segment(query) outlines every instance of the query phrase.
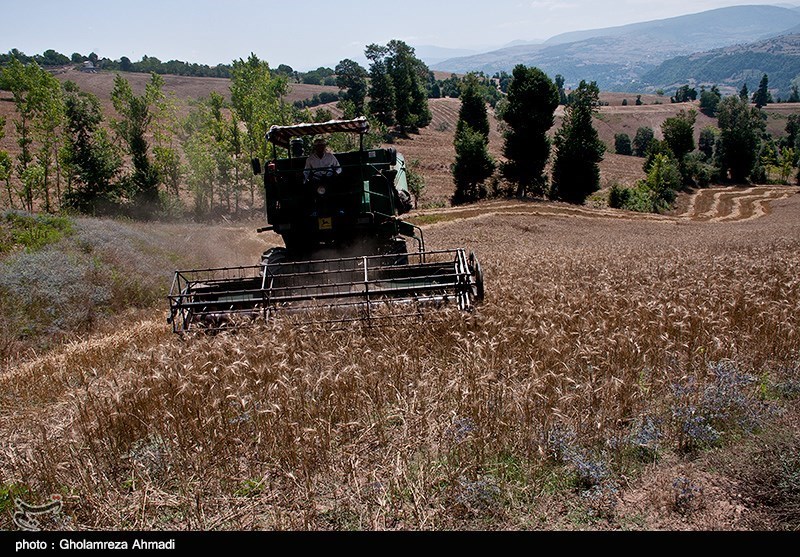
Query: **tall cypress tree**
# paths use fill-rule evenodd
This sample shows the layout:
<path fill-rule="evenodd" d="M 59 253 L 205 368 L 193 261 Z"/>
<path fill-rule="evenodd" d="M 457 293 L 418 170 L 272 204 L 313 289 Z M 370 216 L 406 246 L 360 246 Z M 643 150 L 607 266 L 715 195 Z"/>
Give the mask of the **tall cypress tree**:
<path fill-rule="evenodd" d="M 582 204 L 589 195 L 600 188 L 600 180 L 599 163 L 603 158 L 605 147 L 593 126 L 592 117 L 599 103 L 599 90 L 595 82 L 588 84 L 583 80 L 574 94 L 572 103 L 567 107 L 561 129 L 556 133 L 555 142 L 557 154 L 553 170 L 553 188 L 551 194 L 553 198 L 576 204 Z"/>
<path fill-rule="evenodd" d="M 457 127 L 457 131 L 467 125 L 475 131 L 479 132 L 488 139 L 490 129 L 486 106 L 486 101 L 480 93 L 478 87 L 478 80 L 476 74 L 470 73 L 464 79 L 462 87 L 461 100 L 461 105 Z"/>
<path fill-rule="evenodd" d="M 503 119 L 507 125 L 503 152 L 507 160 L 503 167 L 503 173 L 508 180 L 517 185 L 517 196 L 522 197 L 529 192 L 539 196 L 545 192 L 547 181 L 544 172 L 550 153 L 550 141 L 546 134 L 554 124 L 554 113 L 559 103 L 558 91 L 554 82 L 540 69 L 519 64 L 512 71 L 512 80 L 508 88 L 508 105 L 503 114 Z"/>
<path fill-rule="evenodd" d="M 485 197 L 487 193 L 484 183 L 494 172 L 496 165 L 488 150 L 489 123 L 485 101 L 478 91 L 478 81 L 475 75 L 471 74 L 466 77 L 462 86 L 461 107 L 454 142 L 456 157 L 451 169 L 455 185 L 455 192 L 451 200 L 454 205 L 476 201 Z"/>
<path fill-rule="evenodd" d="M 757 108 L 761 108 L 774 101 L 773 100 L 768 88 L 769 79 L 767 74 L 764 74 L 757 90 L 754 94 L 752 100 Z"/>

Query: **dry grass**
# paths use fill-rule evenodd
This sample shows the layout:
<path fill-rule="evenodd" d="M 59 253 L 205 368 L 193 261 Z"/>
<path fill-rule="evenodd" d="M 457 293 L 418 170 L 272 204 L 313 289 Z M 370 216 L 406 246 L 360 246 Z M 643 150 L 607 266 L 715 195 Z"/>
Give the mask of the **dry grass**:
<path fill-rule="evenodd" d="M 319 325 L 294 326 L 285 320 L 254 331 L 182 339 L 171 334 L 161 315 L 129 316 L 123 332 L 93 336 L 0 371 L 0 431 L 6 441 L 0 454 L 0 484 L 24 487 L 34 503 L 61 492 L 66 508 L 57 528 L 152 529 L 623 529 L 745 529 L 763 526 L 742 520 L 741 513 L 707 511 L 730 501 L 737 481 L 696 467 L 707 447 L 731 450 L 773 421 L 774 411 L 791 406 L 800 358 L 799 197 L 777 201 L 773 213 L 751 221 L 710 223 L 665 217 L 654 219 L 604 211 L 574 215 L 549 204 L 519 204 L 516 211 L 466 215 L 426 227 L 429 248 L 464 245 L 478 252 L 487 278 L 487 301 L 471 316 L 447 311 L 424 321 L 332 332 Z M 535 205 L 551 210 L 525 215 Z M 2 527 L 12 527 L 8 511 Z"/>
<path fill-rule="evenodd" d="M 59 492 L 65 509 L 53 529 L 379 529 L 671 529 L 720 530 L 796 528 L 796 494 L 777 479 L 796 472 L 798 436 L 791 417 L 796 415 L 800 361 L 800 198 L 795 187 L 765 187 L 712 188 L 684 196 L 673 216 L 645 215 L 551 203 L 498 201 L 465 208 L 424 209 L 411 215 L 425 229 L 428 248 L 470 247 L 478 254 L 487 278 L 487 301 L 472 315 L 445 311 L 420 321 L 336 331 L 281 321 L 253 331 L 182 339 L 170 333 L 166 307 L 125 313 L 115 323 L 42 354 L 22 355 L 0 369 L 0 525 L 13 529 L 10 493 L 19 493 L 37 504 Z M 250 223 L 222 227 L 148 224 L 131 227 L 200 266 L 250 264 L 277 236 L 256 236 Z M 427 182 L 423 205 L 446 205 L 453 189 L 449 171 L 458 100 L 432 101 L 433 125 L 397 145 L 408 161 L 418 159 Z M 605 134 L 659 123 L 681 107 L 604 107 Z M 640 159 L 606 156 L 603 180 L 636 181 Z M 500 155 L 500 133 L 493 127 L 490 149 Z M 0 102 L 2 113 L 11 113 L 11 103 Z"/>

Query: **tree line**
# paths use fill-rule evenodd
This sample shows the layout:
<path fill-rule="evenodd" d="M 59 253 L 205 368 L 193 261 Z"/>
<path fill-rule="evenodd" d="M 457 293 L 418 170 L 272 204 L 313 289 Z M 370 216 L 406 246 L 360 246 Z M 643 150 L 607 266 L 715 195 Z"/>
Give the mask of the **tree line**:
<path fill-rule="evenodd" d="M 702 56 L 695 55 L 679 57 L 666 61 L 658 68 L 643 76 L 643 81 L 649 83 L 679 83 L 691 76 L 708 83 L 730 83 L 735 75 L 737 79 L 752 79 L 754 84 L 764 72 L 771 75 L 777 95 L 785 99 L 791 95 L 792 89 L 798 85 L 797 57 L 788 53 L 754 52 L 742 52 L 740 53 L 710 54 Z"/>
<path fill-rule="evenodd" d="M 546 196 L 551 199 L 580 204 L 600 188 L 599 162 L 603 159 L 605 148 L 592 124 L 592 117 L 600 104 L 598 87 L 595 82 L 582 81 L 568 100 L 563 93 L 563 81 L 553 81 L 539 68 L 517 65 L 510 76 L 499 76 L 504 80 L 505 96 L 496 106 L 496 113 L 504 128 L 503 162 L 498 164 L 488 152 L 489 128 L 485 98 L 480 94 L 479 76 L 467 75 L 461 93 L 462 102 L 454 142 L 456 157 L 451 169 L 455 185 L 454 204 L 468 203 L 496 195 Z M 555 110 L 563 100 L 568 102 L 562 124 L 552 141 L 547 134 L 555 122 Z M 552 180 L 545 172 L 554 150 Z M 501 180 L 510 186 L 506 188 L 498 186 Z"/>
<path fill-rule="evenodd" d="M 0 199 L 6 207 L 55 212 L 64 210 L 95 215 L 120 214 L 140 218 L 189 212 L 200 218 L 257 206 L 262 193 L 250 168 L 252 158 L 269 158 L 265 135 L 270 126 L 332 119 L 330 111 L 285 103 L 291 77 L 285 69 L 275 71 L 252 53 L 247 60 L 238 59 L 230 65 L 230 103 L 217 93 L 194 102 L 187 117 L 179 118 L 175 100 L 165 93 L 163 76 L 154 71 L 143 95 L 135 95 L 128 81 L 118 72 L 111 95 L 115 114 L 106 122 L 99 99 L 71 82 L 62 83 L 34 60 L 11 56 L 0 70 L 0 89 L 10 91 L 15 108 L 13 123 L 18 151 L 15 155 L 0 150 L 0 182 L 6 187 Z M 339 63 L 335 81 L 341 89 L 338 104 L 346 119 L 364 114 L 372 121 L 374 132 L 366 139 L 369 146 L 391 138 L 392 133 L 412 133 L 430 123 L 425 77 L 431 72 L 401 40 L 384 45 L 368 45 L 367 52 L 373 58 L 369 70 L 347 59 Z M 331 140 L 334 147 L 353 148 L 344 137 Z M 0 134 L 5 134 L 6 120 L 1 120 Z"/>
<path fill-rule="evenodd" d="M 514 194 L 519 197 L 531 195 L 580 204 L 600 188 L 599 165 L 606 149 L 592 123 L 593 115 L 601 104 L 596 83 L 583 81 L 575 90 L 565 93 L 561 75 L 552 80 L 538 69 L 518 65 L 511 74 L 497 73 L 493 79 L 501 81 L 505 96 L 496 106 L 496 114 L 504 131 L 503 163 L 496 162 L 488 152 L 487 100 L 479 94 L 478 75 L 467 75 L 461 88 L 462 103 L 454 141 L 456 156 L 451 170 L 455 186 L 453 204 L 473 202 L 491 196 Z M 613 207 L 650 212 L 662 212 L 671 209 L 679 191 L 694 187 L 704 187 L 713 182 L 765 183 L 775 176 L 777 181 L 787 184 L 797 165 L 800 152 L 800 115 L 789 116 L 784 138 L 776 139 L 766 134 L 766 116 L 762 108 L 772 101 L 766 73 L 751 97 L 745 86 L 739 94 L 724 98 L 716 86 L 700 91 L 700 110 L 718 119 L 718 126 L 701 130 L 699 142 L 695 144 L 696 109 L 683 110 L 661 124 L 663 140 L 656 140 L 654 129 L 640 127 L 634 139 L 623 133 L 615 136 L 615 151 L 619 154 L 643 157 L 645 177 L 634 188 L 612 187 L 608 203 Z M 676 104 L 697 100 L 697 91 L 688 85 L 678 88 L 671 100 Z M 547 134 L 554 124 L 554 111 L 559 104 L 565 105 L 563 123 L 551 141 Z M 550 162 L 553 168 L 549 176 L 544 170 Z M 800 185 L 800 172 L 795 178 Z"/>
<path fill-rule="evenodd" d="M 195 102 L 187 118 L 178 118 L 175 101 L 163 92 L 164 78 L 154 71 L 143 95 L 135 95 L 126 79 L 117 74 L 111 98 L 116 114 L 106 123 L 97 98 L 68 81 L 62 85 L 38 63 L 12 57 L 0 71 L 0 88 L 11 91 L 16 113 L 13 123 L 19 152 L 14 157 L 0 150 L 0 182 L 6 187 L 2 200 L 7 206 L 48 211 L 70 210 L 88 214 L 124 214 L 138 218 L 191 212 L 198 218 L 255 207 L 262 191 L 249 168 L 250 159 L 269 157 L 265 137 L 269 126 L 332 119 L 330 110 L 308 111 L 308 103 L 289 105 L 283 101 L 293 76 L 288 65 L 274 69 L 253 54 L 246 60 L 235 60 L 231 66 L 230 103 L 217 93 Z M 438 81 L 408 45 L 398 40 L 366 46 L 367 68 L 345 58 L 330 73 L 339 89 L 338 106 L 345 118 L 367 115 L 374 127 L 368 145 L 394 140 L 393 135 L 413 133 L 432 122 L 428 102 L 433 82 L 439 87 L 437 94 L 458 95 L 462 102 L 454 142 L 456 155 L 451 169 L 455 186 L 453 204 L 472 202 L 494 195 L 539 196 L 580 204 L 599 188 L 599 165 L 606 150 L 591 122 L 600 104 L 597 83 L 584 81 L 567 95 L 561 75 L 552 80 L 539 69 L 518 65 L 511 74 L 499 73 L 490 78 L 480 72 Z M 747 93 L 723 99 L 717 87 L 700 91 L 701 109 L 719 117 L 719 129 L 702 130 L 698 147 L 694 143 L 695 111 L 682 111 L 662 124 L 663 141 L 656 141 L 652 129 L 641 128 L 633 140 L 622 133 L 615 138 L 616 152 L 644 156 L 647 179 L 633 188 L 612 190 L 611 205 L 648 210 L 667 210 L 680 188 L 708 185 L 712 180 L 753 181 L 779 169 L 782 174 L 797 165 L 797 123 L 792 116 L 790 139 L 776 141 L 765 137 L 764 115 L 760 111 L 762 91 L 768 91 L 766 75 L 751 100 Z M 488 106 L 493 106 L 502 128 L 504 162 L 495 161 L 488 151 Z M 557 105 L 566 104 L 563 124 L 552 139 L 548 138 Z M 696 98 L 689 86 L 676 90 L 675 103 Z M 334 149 L 354 148 L 346 138 L 333 138 Z M 413 176 L 417 191 L 425 185 L 420 176 Z M 0 120 L 0 134 L 5 133 L 6 122 Z"/>
<path fill-rule="evenodd" d="M 717 118 L 718 126 L 709 126 L 701 130 L 697 144 L 695 140 L 696 109 L 682 110 L 675 116 L 667 119 L 660 125 L 664 140 L 656 140 L 654 129 L 647 127 L 639 128 L 633 140 L 625 133 L 615 135 L 615 149 L 618 154 L 643 157 L 646 177 L 633 188 L 612 187 L 609 203 L 612 207 L 651 212 L 662 212 L 670 209 L 678 191 L 696 187 L 705 187 L 714 182 L 727 182 L 737 184 L 775 182 L 789 184 L 800 160 L 800 115 L 789 115 L 784 136 L 776 139 L 766 132 L 767 115 L 762 109 L 773 101 L 768 87 L 769 79 L 765 73 L 752 96 L 744 84 L 738 95 L 723 97 L 717 86 L 701 89 L 699 108 L 704 114 Z M 683 103 L 695 100 L 697 96 L 695 89 L 686 85 L 678 88 L 672 102 Z M 800 185 L 800 170 L 793 179 Z"/>

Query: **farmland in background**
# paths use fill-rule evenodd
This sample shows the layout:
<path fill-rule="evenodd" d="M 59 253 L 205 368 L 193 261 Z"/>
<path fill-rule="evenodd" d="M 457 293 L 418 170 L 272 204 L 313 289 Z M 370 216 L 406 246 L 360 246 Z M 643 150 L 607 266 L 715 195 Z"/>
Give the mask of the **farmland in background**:
<path fill-rule="evenodd" d="M 64 510 L 43 526 L 54 529 L 519 530 L 796 530 L 798 523 L 800 320 L 800 198 L 791 186 L 715 187 L 683 195 L 673 215 L 641 215 L 599 207 L 511 199 L 447 208 L 452 188 L 449 172 L 459 100 L 442 99 L 431 102 L 432 125 L 395 143 L 408 160 L 418 160 L 427 185 L 421 207 L 408 218 L 423 228 L 428 249 L 463 247 L 476 251 L 486 277 L 486 301 L 470 315 L 446 309 L 382 327 L 356 326 L 346 331 L 282 320 L 240 332 L 182 338 L 170 333 L 165 296 L 172 267 L 253 264 L 265 248 L 281 242 L 275 234 L 255 234 L 259 221 L 210 225 L 77 219 L 74 235 L 42 251 L 42 258 L 86 257 L 97 279 L 142 275 L 156 301 L 115 314 L 55 345 L 22 352 L 0 344 L 5 358 L 0 374 L 0 528 L 11 530 L 15 496 L 37 505 L 61 494 Z M 685 105 L 622 106 L 611 98 L 596 120 L 602 139 L 610 146 L 614 133 L 657 125 Z M 602 185 L 640 178 L 642 159 L 606 154 Z M 174 80 L 164 88 L 184 100 L 226 87 L 224 80 Z M 83 89 L 109 87 L 114 76 L 84 75 Z M 498 157 L 502 138 L 493 121 L 489 149 Z M 769 111 L 775 129 L 785 117 L 782 106 Z M 12 103 L 0 102 L 4 114 L 11 114 Z"/>

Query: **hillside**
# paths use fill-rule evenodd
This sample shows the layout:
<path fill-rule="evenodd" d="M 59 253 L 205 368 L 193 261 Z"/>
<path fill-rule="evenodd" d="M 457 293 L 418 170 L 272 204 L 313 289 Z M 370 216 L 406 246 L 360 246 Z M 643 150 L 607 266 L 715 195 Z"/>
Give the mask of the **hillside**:
<path fill-rule="evenodd" d="M 793 25 L 800 24 L 793 10 L 777 6 L 743 5 L 715 9 L 693 14 L 602 29 L 570 32 L 554 36 L 545 42 L 547 46 L 582 41 L 592 38 L 603 37 L 627 37 L 639 35 L 649 35 L 656 40 L 676 44 L 687 43 L 697 50 L 707 50 L 721 43 L 735 44 L 769 37 L 779 32 L 783 32 Z"/>
<path fill-rule="evenodd" d="M 411 162 L 418 160 L 427 185 L 422 205 L 406 217 L 423 231 L 428 250 L 462 248 L 476 252 L 485 273 L 486 299 L 469 314 L 448 306 L 416 306 L 404 320 L 350 324 L 309 323 L 290 314 L 240 330 L 177 336 L 166 321 L 173 268 L 252 265 L 266 248 L 282 244 L 275 232 L 255 233 L 263 219 L 214 224 L 74 218 L 74 233 L 38 251 L 11 244 L 0 260 L 0 300 L 16 322 L 0 321 L 0 530 L 18 530 L 17 499 L 32 506 L 60 500 L 59 512 L 35 516 L 43 530 L 200 531 L 791 531 L 800 523 L 800 270 L 800 190 L 793 186 L 712 187 L 684 194 L 672 215 L 631 213 L 588 202 L 584 207 L 537 200 L 503 199 L 447 208 L 453 186 L 449 173 L 460 100 L 431 100 L 432 125 L 394 144 Z M 691 105 L 674 105 L 658 95 L 643 95 L 644 106 L 633 105 L 636 93 L 605 93 L 594 124 L 609 147 L 615 134 L 653 126 Z M 184 107 L 213 90 L 227 95 L 227 81 L 169 77 L 166 88 Z M 631 183 L 641 176 L 642 159 L 608 154 L 602 164 L 602 181 Z M 82 318 L 58 343 L 44 327 L 44 346 L 27 346 L 36 323 L 65 317 Z M 101 96 L 107 109 L 113 74 L 60 74 Z M 768 105 L 769 130 L 778 132 L 800 105 Z M 503 135 L 491 117 L 490 151 L 499 157 Z M 2 101 L 0 110 L 13 118 L 13 103 Z M 695 131 L 714 121 L 700 115 Z M 130 78 L 139 91 L 148 77 Z"/>
<path fill-rule="evenodd" d="M 638 93 L 612 92 L 603 91 L 600 100 L 609 106 L 601 106 L 593 122 L 608 150 L 601 165 L 601 184 L 604 188 L 616 183 L 631 185 L 644 176 L 641 167 L 641 158 L 614 155 L 614 135 L 626 132 L 632 139 L 640 126 L 652 127 L 660 139 L 660 123 L 689 106 L 684 104 L 670 104 L 668 97 L 651 94 L 642 94 L 643 106 L 633 105 Z M 453 192 L 453 185 L 450 168 L 455 156 L 453 140 L 460 104 L 458 98 L 431 99 L 430 104 L 433 119 L 431 125 L 408 137 L 397 139 L 395 144 L 410 162 L 417 161 L 426 185 L 419 204 L 426 206 L 448 205 Z M 229 99 L 229 81 L 225 79 L 170 76 L 164 76 L 166 93 L 175 98 L 179 116 L 187 116 L 193 100 L 209 96 L 213 90 Z M 85 73 L 69 68 L 65 68 L 55 76 L 61 80 L 72 80 L 82 89 L 100 97 L 107 121 L 116 117 L 110 99 L 115 74 L 109 72 Z M 788 115 L 800 112 L 800 105 L 773 104 L 766 107 L 768 132 L 777 137 L 784 134 Z M 7 116 L 6 135 L 0 142 L 0 148 L 14 154 L 18 152 L 12 121 L 17 117 L 8 92 L 0 92 L 0 116 Z M 322 91 L 337 91 L 332 87 L 298 84 L 291 84 L 287 102 L 308 98 Z M 503 140 L 496 118 L 491 116 L 490 151 L 495 158 L 501 160 Z M 142 93 L 150 76 L 136 73 L 123 74 L 137 94 Z M 695 131 L 696 140 L 704 127 L 715 124 L 714 120 L 699 113 Z M 563 106 L 556 111 L 556 123 L 550 135 L 559 127 Z M 339 113 L 335 105 L 322 105 L 338 117 Z M 699 108 L 696 102 L 692 108 Z"/>
<path fill-rule="evenodd" d="M 755 90 L 764 73 L 769 76 L 770 89 L 774 91 L 773 96 L 777 95 L 785 99 L 790 94 L 792 83 L 800 74 L 800 33 L 794 33 L 747 44 L 737 45 L 670 59 L 642 76 L 643 85 L 647 86 L 668 88 L 688 83 L 695 84 L 715 84 L 738 91 L 746 82 L 751 90 Z"/>
<path fill-rule="evenodd" d="M 516 64 L 536 66 L 552 76 L 559 74 L 564 76 L 568 85 L 574 86 L 582 79 L 596 81 L 601 89 L 618 90 L 637 89 L 642 76 L 670 58 L 689 55 L 695 52 L 757 40 L 776 35 L 800 24 L 800 12 L 772 6 L 737 6 L 668 19 L 635 24 L 619 27 L 571 33 L 555 37 L 541 45 L 529 45 L 503 49 L 475 56 L 455 58 L 433 65 L 434 69 L 453 72 L 483 71 L 490 74 L 500 71 L 511 71 Z"/>

